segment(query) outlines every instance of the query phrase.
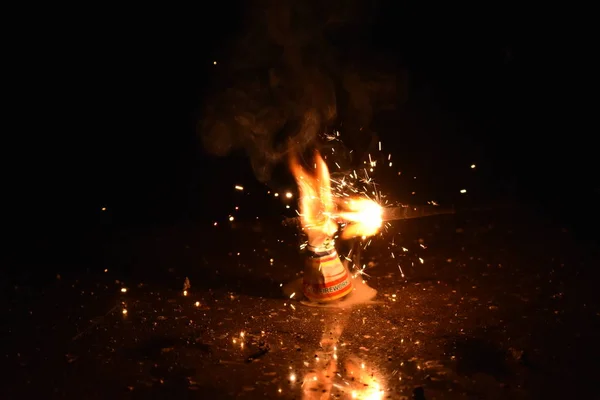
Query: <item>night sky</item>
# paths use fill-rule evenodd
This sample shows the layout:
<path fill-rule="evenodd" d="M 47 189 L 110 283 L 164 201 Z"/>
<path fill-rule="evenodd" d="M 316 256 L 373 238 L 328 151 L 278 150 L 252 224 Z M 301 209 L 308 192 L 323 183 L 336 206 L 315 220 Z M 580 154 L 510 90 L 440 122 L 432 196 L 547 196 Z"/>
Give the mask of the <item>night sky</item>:
<path fill-rule="evenodd" d="M 231 86 L 227 75 L 219 71 L 220 64 L 236 62 L 231 47 L 249 18 L 238 2 L 218 2 L 183 10 L 142 7 L 130 9 L 98 8 L 29 11 L 14 14 L 20 28 L 11 33 L 5 61 L 11 72 L 5 74 L 12 98 L 5 140 L 5 226 L 20 249 L 58 240 L 74 240 L 80 233 L 119 226 L 168 224 L 180 221 L 206 223 L 227 214 L 233 184 L 255 179 L 242 150 L 223 158 L 204 154 L 198 132 L 207 95 Z M 489 204 L 516 201 L 551 215 L 556 223 L 575 229 L 588 239 L 599 217 L 595 209 L 600 191 L 590 129 L 585 127 L 586 107 L 581 105 L 585 79 L 583 47 L 576 32 L 546 16 L 544 10 L 530 10 L 507 4 L 477 8 L 381 1 L 370 22 L 337 37 L 335 45 L 348 50 L 346 55 L 365 64 L 360 52 L 381 57 L 408 77 L 394 112 L 372 118 L 372 127 L 406 172 L 420 176 L 419 190 L 450 201 L 465 180 L 465 171 L 472 162 L 478 165 L 480 175 L 472 179 L 473 203 Z"/>

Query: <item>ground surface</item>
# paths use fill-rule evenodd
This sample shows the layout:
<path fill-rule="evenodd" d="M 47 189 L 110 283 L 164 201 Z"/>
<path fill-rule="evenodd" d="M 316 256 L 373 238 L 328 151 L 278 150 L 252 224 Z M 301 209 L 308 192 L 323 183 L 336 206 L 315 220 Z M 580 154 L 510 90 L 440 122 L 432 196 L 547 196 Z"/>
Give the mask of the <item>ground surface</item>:
<path fill-rule="evenodd" d="M 118 231 L 106 239 L 96 258 L 102 261 L 86 272 L 66 274 L 42 285 L 19 284 L 8 288 L 4 319 L 5 344 L 3 398 L 161 398 L 298 398 L 407 398 L 450 399 L 591 398 L 598 372 L 600 321 L 596 283 L 598 259 L 567 230 L 551 225 L 523 209 L 512 207 L 394 223 L 383 239 L 374 240 L 364 253 L 368 284 L 378 291 L 376 302 L 343 310 L 306 307 L 282 294 L 280 286 L 299 277 L 302 262 L 294 232 L 273 221 L 243 221 L 217 227 L 192 225 Z M 186 297 L 182 294 L 186 276 L 191 284 Z"/>

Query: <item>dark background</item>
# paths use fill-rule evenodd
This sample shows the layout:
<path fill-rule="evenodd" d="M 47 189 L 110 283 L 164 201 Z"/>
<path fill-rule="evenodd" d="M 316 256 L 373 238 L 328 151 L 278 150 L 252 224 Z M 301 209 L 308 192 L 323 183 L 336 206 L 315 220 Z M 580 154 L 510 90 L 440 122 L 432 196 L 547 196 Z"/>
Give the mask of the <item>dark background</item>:
<path fill-rule="evenodd" d="M 213 62 L 234 57 L 228 50 L 244 18 L 243 8 L 236 1 L 211 3 L 184 10 L 149 7 L 14 11 L 4 54 L 7 111 L 3 151 L 4 198 L 5 264 L 10 272 L 60 259 L 61 268 L 79 268 L 82 258 L 93 260 L 94 240 L 128 226 L 153 227 L 179 223 L 208 224 L 226 216 L 235 200 L 232 185 L 254 181 L 246 157 L 239 152 L 222 159 L 204 154 L 196 131 L 206 93 L 228 85 Z M 518 204 L 548 216 L 551 222 L 574 230 L 581 240 L 595 240 L 600 185 L 596 171 L 593 130 L 586 123 L 589 106 L 585 106 L 586 79 L 585 25 L 576 14 L 562 10 L 532 9 L 506 3 L 478 7 L 383 1 L 372 24 L 349 35 L 348 40 L 394 60 L 399 70 L 408 70 L 407 100 L 385 116 L 374 116 L 373 127 L 406 176 L 417 175 L 419 182 L 398 182 L 447 203 L 490 204 Z M 469 197 L 457 195 L 466 182 Z M 257 215 L 281 212 L 256 208 Z M 473 162 L 478 166 L 476 174 L 468 168 Z"/>

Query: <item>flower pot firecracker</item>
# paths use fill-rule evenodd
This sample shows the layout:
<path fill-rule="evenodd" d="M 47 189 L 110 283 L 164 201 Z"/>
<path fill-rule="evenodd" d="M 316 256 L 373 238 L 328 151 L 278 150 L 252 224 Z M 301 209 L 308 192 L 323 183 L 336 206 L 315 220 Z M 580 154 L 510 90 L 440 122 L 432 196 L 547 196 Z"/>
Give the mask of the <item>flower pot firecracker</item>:
<path fill-rule="evenodd" d="M 330 175 L 327 166 L 319 153 L 315 152 L 314 160 L 315 171 L 312 175 L 302 166 L 296 153 L 290 153 L 290 168 L 298 186 L 300 194 L 299 202 L 301 226 L 308 239 L 305 249 L 307 254 L 303 279 L 303 294 L 310 301 L 324 303 L 342 299 L 353 291 L 353 284 L 351 275 L 340 259 L 336 251 L 334 238 L 339 228 L 339 222 L 346 225 L 340 236 L 343 240 L 359 236 L 370 236 L 377 233 L 382 224 L 382 207 L 372 200 L 362 197 L 343 196 L 335 197 L 332 193 Z"/>

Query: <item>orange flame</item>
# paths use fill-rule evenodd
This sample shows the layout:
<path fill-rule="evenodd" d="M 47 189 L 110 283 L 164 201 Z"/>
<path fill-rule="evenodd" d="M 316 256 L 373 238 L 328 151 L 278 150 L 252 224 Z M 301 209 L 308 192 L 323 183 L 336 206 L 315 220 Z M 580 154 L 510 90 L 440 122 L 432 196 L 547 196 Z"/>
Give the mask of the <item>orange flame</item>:
<path fill-rule="evenodd" d="M 310 246 L 321 246 L 327 239 L 332 237 L 338 230 L 338 222 L 349 223 L 342 233 L 343 239 L 359 236 L 371 236 L 377 233 L 382 225 L 383 208 L 371 199 L 360 197 L 344 197 L 335 201 L 332 195 L 330 174 L 326 164 L 318 152 L 315 152 L 315 174 L 311 175 L 303 167 L 299 161 L 296 153 L 292 152 L 290 158 L 290 169 L 297 183 L 300 194 L 299 205 L 302 228 L 307 232 Z"/>
<path fill-rule="evenodd" d="M 292 153 L 290 160 L 290 168 L 298 186 L 300 194 L 299 204 L 302 227 L 306 231 L 309 238 L 309 243 L 314 246 L 320 246 L 329 238 L 335 234 L 338 228 L 337 224 L 332 218 L 335 207 L 331 191 L 330 177 L 328 169 L 324 161 L 318 152 L 315 152 L 315 158 L 316 172 L 313 177 L 303 168 L 299 161 L 296 153 Z"/>

